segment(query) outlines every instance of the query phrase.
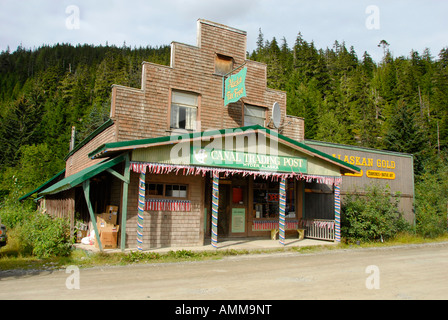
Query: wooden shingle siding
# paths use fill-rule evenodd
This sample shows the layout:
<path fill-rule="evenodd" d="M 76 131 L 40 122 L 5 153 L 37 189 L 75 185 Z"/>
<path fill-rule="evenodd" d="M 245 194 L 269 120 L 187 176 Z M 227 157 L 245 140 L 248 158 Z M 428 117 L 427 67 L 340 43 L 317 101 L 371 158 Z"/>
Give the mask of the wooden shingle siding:
<path fill-rule="evenodd" d="M 183 176 L 180 174 L 158 175 L 150 174 L 146 175 L 146 183 L 153 183 L 158 182 L 163 183 L 179 183 L 179 175 L 183 184 L 188 184 L 189 199 L 191 202 L 191 211 L 187 212 L 155 211 L 145 211 L 144 216 L 143 239 L 143 249 L 171 246 L 193 246 L 202 245 L 204 240 L 203 226 L 204 216 L 204 194 L 203 190 L 204 178 L 200 176 Z M 128 213 L 128 217 L 126 231 L 126 240 L 127 246 L 131 248 L 136 247 L 137 229 L 138 193 L 138 184 L 139 174 L 135 173 L 131 173 L 131 182 L 129 186 Z"/>
<path fill-rule="evenodd" d="M 65 177 L 72 175 L 97 163 L 103 160 L 102 159 L 92 160 L 87 155 L 93 150 L 94 150 L 104 143 L 112 142 L 116 142 L 116 124 L 112 125 L 100 133 L 93 139 L 87 143 L 81 148 L 67 158 L 66 163 L 66 172 Z"/>
<path fill-rule="evenodd" d="M 270 120 L 271 110 L 274 102 L 278 102 L 281 108 L 282 118 L 286 117 L 286 92 L 266 88 L 266 65 L 258 62 L 246 60 L 246 33 L 242 31 L 231 28 L 207 21 L 198 20 L 199 35 L 197 46 L 175 42 L 171 44 L 172 55 L 170 67 L 146 62 L 142 63 L 142 88 L 138 89 L 119 86 L 114 86 L 111 110 L 111 117 L 117 124 L 117 141 L 122 141 L 156 137 L 170 135 L 169 119 L 171 90 L 180 90 L 193 92 L 200 95 L 199 112 L 197 118 L 201 121 L 199 130 L 203 131 L 207 130 L 238 127 L 243 125 L 243 103 L 256 105 L 267 108 L 267 114 L 266 125 Z M 234 68 L 244 65 L 248 69 L 246 81 L 246 88 L 247 96 L 240 101 L 224 107 L 222 94 L 223 88 L 223 77 L 215 73 L 215 61 L 217 53 L 234 59 Z M 303 121 L 295 121 L 289 124 L 288 130 L 303 132 Z M 291 129 L 292 125 L 301 127 L 296 129 Z"/>

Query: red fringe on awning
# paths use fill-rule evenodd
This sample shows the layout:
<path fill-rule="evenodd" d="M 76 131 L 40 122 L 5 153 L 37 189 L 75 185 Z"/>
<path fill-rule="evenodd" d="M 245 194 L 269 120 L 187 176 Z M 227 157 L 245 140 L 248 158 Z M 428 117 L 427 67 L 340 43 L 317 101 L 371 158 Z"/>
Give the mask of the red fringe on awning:
<path fill-rule="evenodd" d="M 207 172 L 213 171 L 224 174 L 226 176 L 237 174 L 243 175 L 243 177 L 247 176 L 262 177 L 266 179 L 278 180 L 281 178 L 293 178 L 310 182 L 314 181 L 321 184 L 338 185 L 342 182 L 342 177 L 332 176 L 322 176 L 299 173 L 290 173 L 270 171 L 259 171 L 225 168 L 205 167 L 181 165 L 139 162 L 131 162 L 130 165 L 131 170 L 138 173 L 145 172 L 145 173 L 162 174 L 174 173 L 179 174 L 179 172 L 183 175 L 200 175 L 205 176 Z"/>

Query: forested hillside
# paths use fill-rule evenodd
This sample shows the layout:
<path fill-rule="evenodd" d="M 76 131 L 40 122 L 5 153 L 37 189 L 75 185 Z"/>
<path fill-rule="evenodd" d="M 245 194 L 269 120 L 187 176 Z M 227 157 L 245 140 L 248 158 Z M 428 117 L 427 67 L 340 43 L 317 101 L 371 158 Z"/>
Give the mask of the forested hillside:
<path fill-rule="evenodd" d="M 268 86 L 288 91 L 288 114 L 305 117 L 305 138 L 411 153 L 416 155 L 417 173 L 421 171 L 424 160 L 440 151 L 445 151 L 448 145 L 448 49 L 444 49 L 435 58 L 428 49 L 421 53 L 410 50 L 409 57 L 393 57 L 390 52 L 388 43 L 383 40 L 379 45 L 384 51 L 384 58 L 376 64 L 366 51 L 359 58 L 353 47 L 347 49 L 344 43 L 335 42 L 331 48 L 321 49 L 315 48 L 313 42 L 308 42 L 299 34 L 293 47 L 289 48 L 285 40 L 279 44 L 275 38 L 270 41 L 265 41 L 260 30 L 256 50 L 250 55 L 251 59 L 269 64 Z"/>
<path fill-rule="evenodd" d="M 80 141 L 109 118 L 111 85 L 118 84 L 140 88 L 141 80 L 141 62 L 146 61 L 168 65 L 170 58 L 170 46 L 138 48 L 107 46 L 57 44 L 53 46 L 43 46 L 33 50 L 20 47 L 14 52 L 1 52 L 0 60 L 0 174 L 3 178 L 0 187 L 0 196 L 8 194 L 17 183 L 20 187 L 19 193 L 24 194 L 40 185 L 65 167 L 64 157 L 68 154 L 72 126 L 77 127 L 76 141 Z"/>
<path fill-rule="evenodd" d="M 428 50 L 421 53 L 410 50 L 409 57 L 393 57 L 385 40 L 380 43 L 385 55 L 381 61 L 374 62 L 366 51 L 359 57 L 354 48 L 347 48 L 345 44 L 336 42 L 327 48 L 317 48 L 299 34 L 293 46 L 289 46 L 284 39 L 278 43 L 276 39 L 265 40 L 260 30 L 256 50 L 248 54 L 250 59 L 266 63 L 268 67 L 268 87 L 287 91 L 288 97 L 288 114 L 306 118 L 306 139 L 312 139 L 378 148 L 415 154 L 415 170 L 418 175 L 423 174 L 426 165 L 436 159 L 442 159 L 448 147 L 448 48 L 435 55 Z M 3 194 L 8 194 L 14 183 L 20 184 L 22 194 L 33 189 L 64 168 L 64 158 L 68 152 L 71 128 L 76 125 L 78 142 L 107 119 L 109 114 L 111 85 L 118 84 L 140 88 L 141 62 L 148 61 L 169 65 L 170 46 L 142 48 L 59 44 L 32 49 L 18 48 L 13 52 L 2 52 L 0 58 L 0 173 L 3 177 L 1 187 Z"/>

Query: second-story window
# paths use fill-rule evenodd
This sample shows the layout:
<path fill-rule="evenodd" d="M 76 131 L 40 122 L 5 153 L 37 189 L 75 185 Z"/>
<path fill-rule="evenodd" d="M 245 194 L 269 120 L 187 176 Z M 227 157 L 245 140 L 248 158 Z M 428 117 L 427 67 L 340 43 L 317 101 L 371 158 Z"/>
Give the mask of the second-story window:
<path fill-rule="evenodd" d="M 249 105 L 244 104 L 244 126 L 249 126 L 256 125 L 265 126 L 266 114 L 266 108 Z"/>
<path fill-rule="evenodd" d="M 220 54 L 216 54 L 215 59 L 215 74 L 221 75 L 223 76 L 229 73 L 233 70 L 234 61 L 232 57 L 225 56 Z"/>
<path fill-rule="evenodd" d="M 179 129 L 194 130 L 197 118 L 198 106 L 198 94 L 188 92 L 178 91 L 172 91 L 171 104 L 170 127 L 173 129 Z"/>

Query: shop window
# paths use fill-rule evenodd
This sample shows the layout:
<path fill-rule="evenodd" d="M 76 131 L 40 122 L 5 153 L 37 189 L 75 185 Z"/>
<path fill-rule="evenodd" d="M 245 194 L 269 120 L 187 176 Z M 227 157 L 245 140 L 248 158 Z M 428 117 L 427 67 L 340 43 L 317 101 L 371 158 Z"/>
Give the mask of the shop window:
<path fill-rule="evenodd" d="M 248 105 L 244 105 L 244 126 L 249 126 L 256 125 L 265 126 L 266 114 L 266 108 Z"/>
<path fill-rule="evenodd" d="M 220 54 L 216 54 L 215 59 L 215 74 L 221 75 L 223 76 L 231 72 L 233 69 L 234 62 L 232 57 L 225 56 Z"/>
<path fill-rule="evenodd" d="M 195 130 L 198 108 L 198 94 L 179 91 L 172 90 L 171 103 L 170 128 L 174 129 L 178 129 Z"/>
<path fill-rule="evenodd" d="M 165 196 L 168 197 L 186 198 L 187 196 L 187 186 L 185 185 L 166 185 L 166 189 Z"/>
<path fill-rule="evenodd" d="M 258 178 L 254 180 L 253 193 L 254 212 L 255 214 L 254 218 L 279 218 L 279 182 L 273 181 L 269 181 Z M 295 218 L 295 196 L 294 179 L 288 179 L 286 185 L 286 207 L 285 214 L 287 218 Z"/>
<path fill-rule="evenodd" d="M 146 196 L 163 196 L 164 185 L 162 184 L 146 184 Z"/>
<path fill-rule="evenodd" d="M 152 198 L 150 197 L 156 198 L 160 197 L 167 198 L 187 198 L 188 194 L 188 185 L 170 184 L 164 184 L 150 183 L 146 183 L 146 198 Z"/>

